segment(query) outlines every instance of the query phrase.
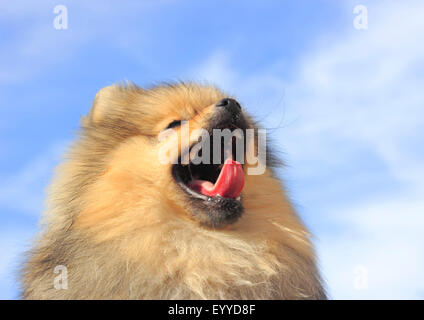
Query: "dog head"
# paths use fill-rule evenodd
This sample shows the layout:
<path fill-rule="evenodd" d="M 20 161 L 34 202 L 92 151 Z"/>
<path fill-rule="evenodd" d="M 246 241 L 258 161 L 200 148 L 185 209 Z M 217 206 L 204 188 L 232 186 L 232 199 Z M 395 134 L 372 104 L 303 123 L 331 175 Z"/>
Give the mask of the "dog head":
<path fill-rule="evenodd" d="M 83 134 L 73 153 L 85 169 L 85 174 L 80 172 L 86 182 L 79 187 L 85 207 L 79 221 L 89 224 L 95 224 L 97 219 L 116 218 L 126 212 L 137 212 L 149 206 L 156 207 L 149 210 L 151 221 L 157 221 L 172 216 L 191 220 L 207 227 L 224 227 L 236 222 L 244 212 L 244 188 L 248 187 L 247 171 L 253 166 L 245 160 L 248 152 L 258 156 L 257 132 L 253 122 L 238 101 L 214 87 L 191 84 L 176 84 L 155 87 L 147 90 L 131 85 L 106 87 L 97 94 L 89 115 L 82 120 Z M 141 220 L 145 220 L 149 215 L 145 215 Z"/>

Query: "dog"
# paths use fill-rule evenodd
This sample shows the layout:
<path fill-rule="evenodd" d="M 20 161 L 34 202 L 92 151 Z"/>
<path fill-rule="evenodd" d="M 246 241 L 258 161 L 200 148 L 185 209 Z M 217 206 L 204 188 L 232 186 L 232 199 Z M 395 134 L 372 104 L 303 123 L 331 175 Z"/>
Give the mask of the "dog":
<path fill-rule="evenodd" d="M 194 164 L 183 151 L 182 135 L 184 130 L 190 133 L 188 143 L 189 151 L 199 139 L 198 130 L 212 134 L 214 129 L 254 131 L 253 140 L 242 139 L 247 145 L 251 143 L 254 155 L 259 155 L 258 127 L 237 100 L 213 86 L 179 82 L 159 85 L 146 89 L 130 84 L 122 84 L 105 87 L 98 92 L 88 115 L 82 118 L 79 136 L 71 146 L 63 162 L 57 168 L 48 192 L 46 209 L 42 222 L 43 229 L 28 254 L 21 273 L 23 299 L 327 299 L 317 265 L 310 234 L 300 220 L 287 197 L 282 183 L 275 174 L 273 155 L 268 149 L 261 162 L 266 162 L 266 167 L 261 174 L 248 174 L 248 170 L 254 168 L 253 164 L 239 162 L 223 154 L 217 156 L 225 163 L 217 164 Z M 170 155 L 168 164 L 157 159 L 160 153 Z"/>

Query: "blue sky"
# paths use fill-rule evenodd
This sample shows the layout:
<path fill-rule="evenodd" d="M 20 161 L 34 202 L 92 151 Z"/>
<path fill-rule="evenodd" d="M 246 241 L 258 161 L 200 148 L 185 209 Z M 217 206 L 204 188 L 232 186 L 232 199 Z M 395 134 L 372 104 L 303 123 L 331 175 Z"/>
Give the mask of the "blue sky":
<path fill-rule="evenodd" d="M 234 1 L 101 1 L 17 1 L 0 3 L 0 299 L 17 298 L 16 271 L 24 251 L 37 231 L 37 223 L 43 209 L 44 190 L 63 151 L 75 135 L 81 115 L 87 113 L 96 92 L 104 86 L 127 79 L 143 86 L 166 80 L 199 80 L 214 83 L 238 97 L 248 111 L 270 128 L 271 137 L 288 165 L 280 174 L 285 180 L 291 197 L 304 220 L 315 236 L 321 268 L 332 298 L 349 299 L 424 299 L 424 197 L 424 89 L 424 45 L 421 40 L 424 30 L 423 1 Z M 353 27 L 353 8 L 360 3 L 368 8 L 368 30 L 358 30 Z M 53 7 L 63 3 L 68 9 L 68 30 L 55 30 Z"/>

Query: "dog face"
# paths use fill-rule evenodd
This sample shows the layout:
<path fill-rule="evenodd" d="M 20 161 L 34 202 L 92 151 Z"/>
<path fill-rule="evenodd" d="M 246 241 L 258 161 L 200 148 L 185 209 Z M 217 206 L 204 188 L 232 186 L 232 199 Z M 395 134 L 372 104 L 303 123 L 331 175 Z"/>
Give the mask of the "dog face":
<path fill-rule="evenodd" d="M 251 125 L 238 102 L 231 98 L 224 98 L 203 109 L 191 119 L 183 122 L 185 127 L 191 125 L 195 128 L 191 132 L 193 136 L 185 151 L 181 148 L 177 162 L 171 166 L 172 177 L 183 193 L 191 215 L 202 224 L 213 227 L 218 227 L 236 222 L 243 212 L 242 195 L 242 190 L 244 186 L 244 160 L 247 149 L 246 136 L 246 131 Z M 195 134 L 199 129 L 203 129 L 202 146 L 198 142 L 199 134 Z M 224 132 L 232 136 L 226 141 L 220 136 Z M 239 154 L 242 159 L 242 163 L 235 160 Z M 240 148 L 236 149 L 238 141 Z M 180 131 L 185 129 L 179 127 Z M 181 131 L 178 137 L 182 136 Z M 188 133 L 190 129 L 186 128 Z"/>
<path fill-rule="evenodd" d="M 246 138 L 246 129 L 254 129 L 252 122 L 239 103 L 213 87 L 195 85 L 179 84 L 145 90 L 132 86 L 123 87 L 115 86 L 103 88 L 98 94 L 88 117 L 83 119 L 84 137 L 80 150 L 86 155 L 97 155 L 98 174 L 84 196 L 87 205 L 79 220 L 89 225 L 130 212 L 136 212 L 158 198 L 161 209 L 155 208 L 156 216 L 150 216 L 150 222 L 167 218 L 171 215 L 179 218 L 188 219 L 209 227 L 224 227 L 237 221 L 244 211 L 243 200 L 243 190 L 248 164 L 237 162 L 236 155 L 240 155 L 243 161 L 249 143 Z M 230 134 L 230 140 L 225 141 L 219 134 L 223 132 Z M 159 157 L 164 154 L 170 159 L 165 164 Z M 208 160 L 199 162 L 199 154 L 204 157 L 208 152 Z M 115 208 L 116 212 L 105 215 L 111 208 Z M 256 150 L 252 141 L 252 150 Z M 146 215 L 139 222 L 146 220 Z"/>

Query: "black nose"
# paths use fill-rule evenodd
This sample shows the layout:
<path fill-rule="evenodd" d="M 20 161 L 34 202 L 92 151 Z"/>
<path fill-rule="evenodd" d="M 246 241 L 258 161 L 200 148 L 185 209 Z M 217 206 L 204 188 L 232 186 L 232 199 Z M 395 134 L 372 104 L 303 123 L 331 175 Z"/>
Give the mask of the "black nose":
<path fill-rule="evenodd" d="M 241 108 L 240 104 L 234 99 L 230 98 L 224 98 L 216 103 L 216 107 L 221 107 L 225 108 L 229 111 L 233 113 L 237 113 L 240 112 Z"/>

